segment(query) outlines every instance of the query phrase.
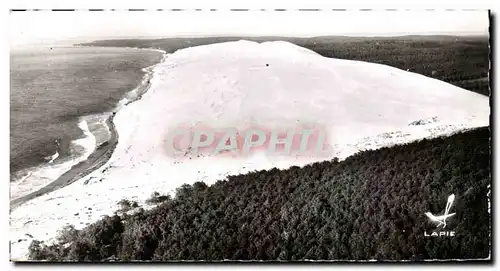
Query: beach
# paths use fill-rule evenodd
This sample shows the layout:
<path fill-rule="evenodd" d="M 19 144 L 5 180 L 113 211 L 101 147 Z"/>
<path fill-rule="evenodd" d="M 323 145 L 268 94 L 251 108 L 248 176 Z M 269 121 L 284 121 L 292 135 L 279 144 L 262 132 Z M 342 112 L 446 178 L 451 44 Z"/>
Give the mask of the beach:
<path fill-rule="evenodd" d="M 118 141 L 118 137 L 111 118 L 108 118 L 105 123 L 110 127 L 111 135 L 110 139 L 106 143 L 102 144 L 85 160 L 71 167 L 71 169 L 52 182 L 38 190 L 27 195 L 11 200 L 10 205 L 10 209 L 11 211 L 25 202 L 68 185 L 92 172 L 107 162 L 111 155 Z"/>
<path fill-rule="evenodd" d="M 113 111 L 106 114 L 105 125 L 109 132 L 109 139 L 95 146 L 92 152 L 83 160 L 75 164 L 54 181 L 28 194 L 14 199 L 10 201 L 10 210 L 14 209 L 25 202 L 68 185 L 85 176 L 102 166 L 109 160 L 118 141 L 118 135 L 113 122 L 113 118 L 117 112 L 124 106 L 141 98 L 144 93 L 148 90 L 150 81 L 153 74 L 154 65 L 152 66 L 143 68 L 144 76 L 137 88 L 133 89 L 126 95 L 127 97 L 121 99 Z M 158 64 L 165 59 L 166 54 L 163 50 L 147 49 L 139 49 L 142 50 L 151 50 L 160 52 L 163 54 L 163 58 Z"/>
<path fill-rule="evenodd" d="M 380 148 L 422 139 L 448 135 L 461 130 L 488 125 L 489 114 L 487 97 L 472 93 L 443 82 L 383 65 L 325 58 L 283 42 L 257 44 L 246 41 L 197 47 L 176 51 L 155 67 L 148 90 L 137 100 L 118 110 L 112 119 L 115 127 L 114 150 L 97 152 L 93 160 L 77 168 L 43 194 L 20 205 L 11 213 L 11 258 L 24 258 L 29 243 L 34 239 L 48 242 L 57 236 L 58 229 L 69 224 L 81 229 L 106 215 L 111 215 L 119 210 L 118 202 L 124 199 L 137 202 L 141 207 L 152 208 L 146 203 L 152 192 L 174 195 L 177 188 L 185 184 L 203 182 L 208 185 L 225 180 L 227 176 L 275 168 L 282 169 L 335 158 L 343 159 L 361 151 Z M 253 120 L 269 127 L 279 124 L 296 124 L 298 119 L 325 124 L 333 136 L 331 143 L 335 150 L 331 157 L 268 157 L 258 152 L 249 157 L 226 158 L 206 156 L 187 159 L 168 157 L 165 152 L 165 136 L 169 128 L 185 122 L 240 127 Z M 368 100 L 365 84 L 377 88 L 378 93 Z M 408 106 L 404 101 L 411 101 L 415 106 L 405 114 L 393 114 L 399 110 L 407 110 Z M 344 114 L 351 106 L 360 109 L 351 114 Z M 441 105 L 442 98 L 451 100 L 446 108 Z M 339 104 L 343 106 L 330 108 L 329 104 Z M 333 90 L 339 97 L 331 96 Z M 362 99 L 352 95 L 362 95 Z"/>

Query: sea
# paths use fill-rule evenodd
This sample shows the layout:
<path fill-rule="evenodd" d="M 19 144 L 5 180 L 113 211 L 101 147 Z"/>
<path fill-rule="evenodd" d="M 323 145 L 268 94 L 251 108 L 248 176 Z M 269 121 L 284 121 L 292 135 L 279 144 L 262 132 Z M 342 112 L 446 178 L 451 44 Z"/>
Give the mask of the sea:
<path fill-rule="evenodd" d="M 20 50 L 11 50 L 10 57 L 10 163 L 11 183 L 23 184 L 14 190 L 11 184 L 11 199 L 14 192 L 16 197 L 28 192 L 23 190 L 31 184 L 35 187 L 44 185 L 56 179 L 75 164 L 83 160 L 99 145 L 110 139 L 110 130 L 106 123 L 108 117 L 132 91 L 140 86 L 146 73 L 145 69 L 160 62 L 163 56 L 162 52 L 145 49 L 105 47 L 79 47 L 73 46 L 55 47 L 45 46 Z"/>

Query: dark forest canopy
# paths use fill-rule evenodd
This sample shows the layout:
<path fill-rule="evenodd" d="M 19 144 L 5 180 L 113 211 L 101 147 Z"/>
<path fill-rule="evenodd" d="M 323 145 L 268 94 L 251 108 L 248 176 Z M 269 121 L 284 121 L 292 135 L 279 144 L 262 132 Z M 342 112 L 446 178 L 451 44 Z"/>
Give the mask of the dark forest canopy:
<path fill-rule="evenodd" d="M 150 48 L 162 49 L 169 53 L 173 53 L 177 50 L 189 47 L 244 39 L 259 42 L 281 40 L 288 41 L 314 51 L 323 56 L 343 59 L 358 60 L 388 65 L 438 79 L 477 93 L 489 95 L 489 41 L 487 36 L 448 36 L 444 35 L 424 36 L 414 35 L 410 36 L 390 37 L 359 37 L 331 36 L 306 38 L 284 37 L 214 37 L 190 38 L 139 39 L 102 40 L 80 45 Z"/>
<path fill-rule="evenodd" d="M 80 231 L 69 228 L 62 234 L 60 243 L 50 246 L 34 241 L 30 247 L 30 258 L 34 260 L 62 261 L 137 260 L 169 261 L 182 260 L 299 260 L 303 259 L 324 260 L 366 260 L 370 259 L 389 260 L 460 259 L 488 258 L 490 250 L 490 232 L 491 220 L 488 209 L 488 192 L 491 181 L 490 166 L 490 130 L 485 127 L 442 138 L 420 141 L 378 150 L 361 152 L 341 162 L 337 160 L 314 163 L 301 168 L 296 166 L 283 170 L 265 170 L 229 177 L 210 186 L 200 182 L 178 188 L 175 198 L 165 197 L 160 205 L 147 212 L 139 208 L 136 214 L 107 217 Z M 424 232 L 436 231 L 436 225 L 425 216 L 425 211 L 438 215 L 443 214 L 449 194 L 455 194 L 456 198 L 450 211 L 456 214 L 447 220 L 446 230 L 455 232 L 455 237 L 425 237 Z"/>

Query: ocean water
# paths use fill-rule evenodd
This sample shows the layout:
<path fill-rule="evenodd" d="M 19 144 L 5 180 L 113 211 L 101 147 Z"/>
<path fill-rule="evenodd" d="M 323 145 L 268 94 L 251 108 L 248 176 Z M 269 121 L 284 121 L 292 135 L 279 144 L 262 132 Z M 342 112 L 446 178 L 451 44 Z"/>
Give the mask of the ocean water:
<path fill-rule="evenodd" d="M 129 48 L 74 47 L 46 47 L 20 51 L 11 51 L 10 62 L 10 162 L 11 182 L 18 182 L 26 180 L 43 183 L 58 174 L 75 160 L 89 155 L 95 147 L 109 139 L 109 129 L 104 122 L 110 113 L 127 94 L 140 85 L 145 73 L 144 68 L 158 63 L 162 57 L 162 52 Z M 40 168 L 46 169 L 41 173 Z"/>

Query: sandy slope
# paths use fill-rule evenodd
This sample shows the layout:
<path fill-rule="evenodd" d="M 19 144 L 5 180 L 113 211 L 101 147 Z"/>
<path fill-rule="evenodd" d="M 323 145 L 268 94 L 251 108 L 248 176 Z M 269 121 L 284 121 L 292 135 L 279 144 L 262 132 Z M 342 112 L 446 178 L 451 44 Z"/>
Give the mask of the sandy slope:
<path fill-rule="evenodd" d="M 240 41 L 189 48 L 178 51 L 157 66 L 150 90 L 140 100 L 129 105 L 118 112 L 114 120 L 119 136 L 119 143 L 109 162 L 88 176 L 68 186 L 25 203 L 11 213 L 11 234 L 12 258 L 23 258 L 32 239 L 49 240 L 66 222 L 80 228 L 106 214 L 112 214 L 118 207 L 116 203 L 123 198 L 136 199 L 142 204 L 153 191 L 168 192 L 185 183 L 200 181 L 211 184 L 229 174 L 243 173 L 254 170 L 305 164 L 320 158 L 267 157 L 261 154 L 239 159 L 204 157 L 179 161 L 165 155 L 164 143 L 167 131 L 178 124 L 200 122 L 206 125 L 220 127 L 235 126 L 240 128 L 252 122 L 268 127 L 291 126 L 306 123 L 320 124 L 328 129 L 335 156 L 343 158 L 363 149 L 371 149 L 450 133 L 461 129 L 489 125 L 489 102 L 487 97 L 467 91 L 443 82 L 383 65 L 352 61 L 325 58 L 309 50 L 284 42 L 259 43 Z"/>

